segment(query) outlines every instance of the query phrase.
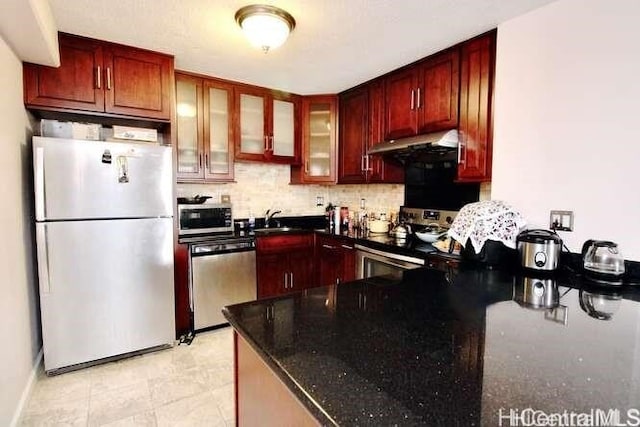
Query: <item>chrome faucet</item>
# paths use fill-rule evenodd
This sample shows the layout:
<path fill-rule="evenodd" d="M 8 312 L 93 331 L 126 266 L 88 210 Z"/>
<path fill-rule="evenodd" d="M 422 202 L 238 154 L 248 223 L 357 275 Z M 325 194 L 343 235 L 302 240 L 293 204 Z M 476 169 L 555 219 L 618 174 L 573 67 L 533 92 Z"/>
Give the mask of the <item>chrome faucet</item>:
<path fill-rule="evenodd" d="M 270 227 L 270 223 L 273 217 L 277 214 L 278 214 L 282 212 L 280 210 L 274 211 L 270 213 L 270 209 L 268 209 L 265 214 L 265 228 L 269 228 Z"/>

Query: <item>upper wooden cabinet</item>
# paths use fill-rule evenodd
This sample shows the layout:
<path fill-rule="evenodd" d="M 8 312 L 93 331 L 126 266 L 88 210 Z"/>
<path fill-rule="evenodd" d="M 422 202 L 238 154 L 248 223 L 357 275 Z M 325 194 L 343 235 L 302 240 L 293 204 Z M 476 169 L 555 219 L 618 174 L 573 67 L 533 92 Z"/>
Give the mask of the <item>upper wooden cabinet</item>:
<path fill-rule="evenodd" d="M 176 122 L 177 132 L 176 142 L 177 176 L 178 182 L 224 182 L 233 181 L 234 176 L 233 163 L 233 129 L 231 116 L 233 101 L 233 87 L 224 82 L 176 72 L 176 84 L 177 118 Z"/>
<path fill-rule="evenodd" d="M 460 54 L 458 49 L 454 48 L 429 57 L 423 61 L 388 75 L 385 79 L 385 91 L 384 140 L 400 138 L 436 131 L 455 128 L 458 123 L 458 105 Z"/>
<path fill-rule="evenodd" d="M 464 43 L 461 49 L 461 80 L 460 103 L 460 122 L 459 126 L 460 140 L 459 151 L 458 180 L 466 182 L 482 182 L 491 180 L 492 154 L 492 110 L 495 61 L 495 48 L 496 32 L 494 31 Z"/>
<path fill-rule="evenodd" d="M 342 184 L 353 183 L 402 183 L 404 179 L 403 167 L 385 161 L 382 157 L 368 155 L 367 151 L 371 145 L 381 141 L 382 131 L 382 112 L 384 108 L 383 101 L 382 84 L 378 79 L 366 85 L 339 94 L 339 109 L 340 113 L 339 126 L 338 183 Z"/>
<path fill-rule="evenodd" d="M 336 127 L 337 119 L 337 96 L 329 95 L 327 96 L 310 96 L 302 98 L 301 118 L 302 140 L 302 165 L 291 167 L 291 183 L 336 183 L 336 152 L 337 144 L 336 137 L 337 131 Z"/>
<path fill-rule="evenodd" d="M 91 39 L 60 33 L 59 38 L 61 66 L 57 68 L 24 63 L 24 101 L 27 108 L 97 114 L 104 114 L 121 117 L 132 117 L 170 122 L 173 85 L 173 57 L 168 55 Z"/>
<path fill-rule="evenodd" d="M 236 118 L 235 147 L 235 159 L 277 163 L 296 164 L 300 163 L 300 143 L 298 122 L 299 106 L 300 101 L 298 96 L 284 93 L 276 92 L 261 88 L 241 85 L 235 87 L 235 114 Z"/>

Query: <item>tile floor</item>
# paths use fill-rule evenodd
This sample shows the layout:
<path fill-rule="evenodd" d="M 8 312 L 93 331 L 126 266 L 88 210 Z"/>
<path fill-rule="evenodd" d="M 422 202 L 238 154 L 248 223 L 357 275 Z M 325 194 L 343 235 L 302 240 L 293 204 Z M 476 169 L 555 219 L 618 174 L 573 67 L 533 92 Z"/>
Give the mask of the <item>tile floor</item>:
<path fill-rule="evenodd" d="M 190 346 L 182 345 L 173 348 L 47 378 L 43 371 L 34 386 L 30 400 L 24 410 L 20 425 L 25 426 L 215 426 L 225 427 L 234 425 L 233 378 L 233 342 L 231 327 L 198 334 Z"/>

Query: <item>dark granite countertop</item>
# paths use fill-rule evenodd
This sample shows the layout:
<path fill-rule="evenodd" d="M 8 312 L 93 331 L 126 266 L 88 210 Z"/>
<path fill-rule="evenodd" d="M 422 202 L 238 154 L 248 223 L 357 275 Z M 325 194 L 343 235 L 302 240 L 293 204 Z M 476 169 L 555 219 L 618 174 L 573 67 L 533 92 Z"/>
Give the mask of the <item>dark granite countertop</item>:
<path fill-rule="evenodd" d="M 406 271 L 400 282 L 378 277 L 334 286 L 310 289 L 296 294 L 226 307 L 223 312 L 231 324 L 258 352 L 276 373 L 323 425 L 498 425 L 498 414 L 530 407 L 549 413 L 568 411 L 587 412 L 594 408 L 622 410 L 623 421 L 628 409 L 640 406 L 640 292 L 631 287 L 613 288 L 586 288 L 582 282 L 566 275 L 557 279 L 541 279 L 545 292 L 554 291 L 549 308 L 533 308 L 530 300 L 534 282 L 504 271 L 463 268 L 454 276 L 424 268 Z M 271 309 L 272 316 L 264 316 Z"/>

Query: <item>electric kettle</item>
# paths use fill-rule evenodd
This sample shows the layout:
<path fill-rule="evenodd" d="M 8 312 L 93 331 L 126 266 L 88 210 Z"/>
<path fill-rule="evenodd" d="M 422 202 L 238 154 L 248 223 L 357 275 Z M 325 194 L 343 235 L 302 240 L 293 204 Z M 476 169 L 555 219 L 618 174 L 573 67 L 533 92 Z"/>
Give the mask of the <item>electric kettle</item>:
<path fill-rule="evenodd" d="M 625 273 L 625 267 L 624 260 L 618 249 L 618 245 L 612 241 L 587 240 L 582 247 L 583 265 L 584 269 L 590 273 L 618 278 Z"/>

